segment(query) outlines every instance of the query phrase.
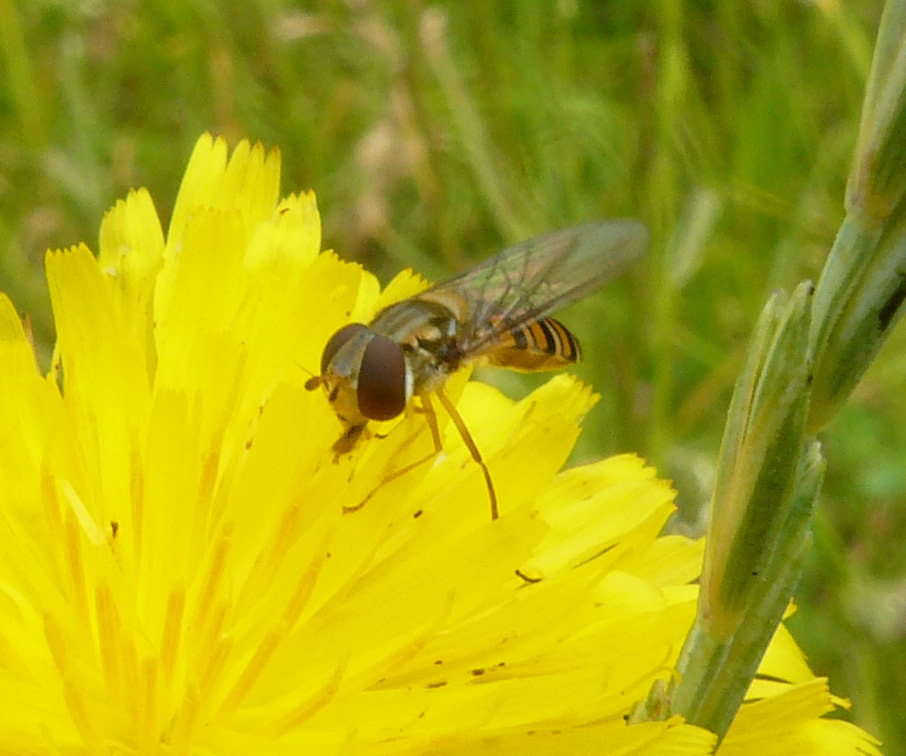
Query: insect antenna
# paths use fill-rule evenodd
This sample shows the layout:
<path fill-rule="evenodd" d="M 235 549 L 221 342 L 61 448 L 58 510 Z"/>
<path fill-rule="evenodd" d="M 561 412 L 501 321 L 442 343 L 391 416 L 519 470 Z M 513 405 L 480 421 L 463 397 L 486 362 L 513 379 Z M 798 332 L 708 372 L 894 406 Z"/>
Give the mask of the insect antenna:
<path fill-rule="evenodd" d="M 310 391 L 314 390 L 320 386 L 322 382 L 322 376 L 313 372 L 297 361 L 296 365 L 305 373 L 310 377 L 305 381 L 304 385 L 305 389 Z"/>

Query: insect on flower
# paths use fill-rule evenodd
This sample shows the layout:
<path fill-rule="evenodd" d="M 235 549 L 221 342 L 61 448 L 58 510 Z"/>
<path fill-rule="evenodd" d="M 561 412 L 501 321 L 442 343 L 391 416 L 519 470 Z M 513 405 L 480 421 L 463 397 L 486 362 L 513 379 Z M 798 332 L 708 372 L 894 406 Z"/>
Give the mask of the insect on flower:
<path fill-rule="evenodd" d="M 476 463 L 481 467 L 489 493 L 492 518 L 498 518 L 498 503 L 490 472 L 465 423 L 443 390 L 447 378 L 465 363 L 482 363 L 522 371 L 539 371 L 563 368 L 581 357 L 579 342 L 561 323 L 547 315 L 594 292 L 641 257 L 648 242 L 645 227 L 636 220 L 622 219 L 576 226 L 525 241 L 507 249 L 470 270 L 381 310 L 369 324 L 353 323 L 340 328 L 328 341 L 321 356 L 320 375 L 306 381 L 309 391 L 323 385 L 329 401 L 346 430 L 333 447 L 338 454 L 352 450 L 370 420 L 385 421 L 401 415 L 414 396 L 419 398 L 432 434 L 435 450 L 423 459 L 394 472 L 389 479 L 399 477 L 443 450 L 431 396 L 435 395 L 452 420 Z"/>

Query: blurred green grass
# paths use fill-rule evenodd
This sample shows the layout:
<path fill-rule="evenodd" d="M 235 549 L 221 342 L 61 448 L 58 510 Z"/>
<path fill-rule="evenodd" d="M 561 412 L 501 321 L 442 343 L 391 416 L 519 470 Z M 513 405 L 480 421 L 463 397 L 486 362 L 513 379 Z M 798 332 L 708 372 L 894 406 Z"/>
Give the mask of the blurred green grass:
<path fill-rule="evenodd" d="M 817 276 L 842 216 L 842 200 L 881 3 L 674 2 L 626 4 L 568 0 L 461 2 L 284 2 L 89 2 L 0 0 L 0 286 L 32 320 L 38 342 L 47 350 L 54 337 L 42 272 L 43 251 L 84 240 L 94 248 L 102 213 L 131 187 L 148 186 L 166 220 L 190 149 L 203 130 L 281 146 L 284 192 L 314 187 L 324 219 L 324 245 L 366 264 L 384 280 L 407 265 L 435 279 L 532 234 L 593 218 L 622 215 L 640 216 L 653 232 L 648 261 L 600 296 L 575 306 L 564 317 L 583 342 L 587 359 L 578 372 L 601 392 L 603 399 L 588 420 L 577 458 L 625 450 L 641 451 L 677 482 L 685 527 L 700 528 L 730 393 L 748 334 L 770 290 Z M 906 336 L 900 327 L 825 438 L 828 470 L 810 561 L 791 624 L 817 673 L 830 675 L 834 691 L 854 700 L 851 718 L 884 740 L 886 754 L 906 753 L 906 422 Z M 510 392 L 526 390 L 512 375 L 493 375 Z"/>

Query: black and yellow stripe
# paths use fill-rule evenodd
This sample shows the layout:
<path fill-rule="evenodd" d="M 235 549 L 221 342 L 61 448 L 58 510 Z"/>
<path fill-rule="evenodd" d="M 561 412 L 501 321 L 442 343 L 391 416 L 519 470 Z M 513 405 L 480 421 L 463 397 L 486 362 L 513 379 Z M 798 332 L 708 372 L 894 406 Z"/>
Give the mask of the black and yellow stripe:
<path fill-rule="evenodd" d="M 487 361 L 495 365 L 523 371 L 540 371 L 560 368 L 575 362 L 581 358 L 581 349 L 578 341 L 560 322 L 553 318 L 542 318 L 529 321 L 503 334 L 496 348 L 490 351 L 486 356 Z"/>

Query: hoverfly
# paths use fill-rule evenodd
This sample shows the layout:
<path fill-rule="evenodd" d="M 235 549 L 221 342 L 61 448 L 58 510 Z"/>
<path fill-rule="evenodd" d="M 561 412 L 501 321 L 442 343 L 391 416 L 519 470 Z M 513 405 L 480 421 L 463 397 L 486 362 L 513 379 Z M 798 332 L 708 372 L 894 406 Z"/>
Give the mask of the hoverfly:
<path fill-rule="evenodd" d="M 481 467 L 489 493 L 492 519 L 498 518 L 497 498 L 489 470 L 461 417 L 442 389 L 448 377 L 464 364 L 477 362 L 523 371 L 539 371 L 563 368 L 581 357 L 579 342 L 561 323 L 547 315 L 594 292 L 641 257 L 647 244 L 647 232 L 639 221 L 622 219 L 571 227 L 516 244 L 470 270 L 383 309 L 368 324 L 354 323 L 342 327 L 329 339 L 322 353 L 319 375 L 305 382 L 309 391 L 323 385 L 329 401 L 346 430 L 333 447 L 338 454 L 352 450 L 370 420 L 385 421 L 401 415 L 415 395 L 419 398 L 433 437 L 434 451 L 427 457 L 392 474 L 389 479 L 396 478 L 436 455 L 443 449 L 430 395 L 436 396 L 453 421 L 476 463 Z"/>

